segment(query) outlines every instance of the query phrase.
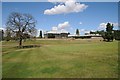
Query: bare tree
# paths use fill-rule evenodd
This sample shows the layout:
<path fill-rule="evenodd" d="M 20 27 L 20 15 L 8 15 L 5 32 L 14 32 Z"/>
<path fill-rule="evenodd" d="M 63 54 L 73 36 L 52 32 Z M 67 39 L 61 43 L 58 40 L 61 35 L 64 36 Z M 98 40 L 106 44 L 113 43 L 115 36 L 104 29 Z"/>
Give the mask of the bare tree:
<path fill-rule="evenodd" d="M 19 40 L 19 44 L 20 48 L 22 45 L 22 41 L 24 37 L 25 32 L 27 34 L 28 34 L 32 35 L 33 33 L 33 31 L 34 33 L 36 29 L 35 28 L 36 21 L 35 20 L 30 14 L 23 14 L 15 12 L 14 12 L 10 14 L 7 20 L 6 24 L 7 28 L 16 34 L 18 34 L 18 36 L 17 36 Z"/>

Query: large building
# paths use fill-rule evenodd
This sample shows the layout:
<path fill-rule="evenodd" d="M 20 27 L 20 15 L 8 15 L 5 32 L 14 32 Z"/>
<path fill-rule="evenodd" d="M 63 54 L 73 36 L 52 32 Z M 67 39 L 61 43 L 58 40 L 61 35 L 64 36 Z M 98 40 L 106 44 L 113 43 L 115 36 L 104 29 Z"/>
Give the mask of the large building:
<path fill-rule="evenodd" d="M 47 38 L 68 38 L 68 36 L 70 33 L 66 31 L 59 31 L 61 32 L 56 31 L 52 30 L 54 31 L 49 31 L 44 34 L 44 37 Z"/>

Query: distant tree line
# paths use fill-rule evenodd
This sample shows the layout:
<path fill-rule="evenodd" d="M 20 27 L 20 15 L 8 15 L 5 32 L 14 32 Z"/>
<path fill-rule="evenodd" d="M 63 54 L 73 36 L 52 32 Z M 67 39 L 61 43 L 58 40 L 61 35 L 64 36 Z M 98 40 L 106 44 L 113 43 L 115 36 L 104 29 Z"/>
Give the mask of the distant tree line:
<path fill-rule="evenodd" d="M 100 31 L 96 31 L 94 32 L 90 31 L 90 34 L 100 34 L 102 37 L 104 41 L 109 41 L 107 42 L 112 41 L 115 39 L 116 40 L 120 40 L 120 30 L 113 30 L 114 25 L 109 23 L 107 23 L 106 27 L 106 31 L 102 30 Z"/>
<path fill-rule="evenodd" d="M 16 33 L 18 32 L 14 33 L 9 30 L 7 28 L 4 32 L 4 30 L 0 30 L 0 34 L 1 38 L 0 36 L 0 41 L 3 40 L 1 41 L 6 40 L 7 41 L 14 40 L 18 41 L 19 39 L 18 35 L 20 34 Z M 23 37 L 24 42 L 26 39 L 29 39 L 33 37 L 33 36 L 30 35 L 26 33 L 25 34 L 24 32 Z"/>
<path fill-rule="evenodd" d="M 0 41 L 4 40 L 4 31 L 2 30 L 0 30 Z"/>
<path fill-rule="evenodd" d="M 114 30 L 114 36 L 115 40 L 120 40 L 120 30 Z"/>

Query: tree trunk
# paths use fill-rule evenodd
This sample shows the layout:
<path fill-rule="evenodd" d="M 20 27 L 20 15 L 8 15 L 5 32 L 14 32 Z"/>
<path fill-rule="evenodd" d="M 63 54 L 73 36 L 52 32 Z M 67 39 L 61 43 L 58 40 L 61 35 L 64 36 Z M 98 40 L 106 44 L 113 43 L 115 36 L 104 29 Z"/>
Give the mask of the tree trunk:
<path fill-rule="evenodd" d="M 108 37 L 107 42 L 110 42 L 110 39 Z"/>
<path fill-rule="evenodd" d="M 19 45 L 20 48 L 22 45 L 22 38 L 20 38 Z"/>

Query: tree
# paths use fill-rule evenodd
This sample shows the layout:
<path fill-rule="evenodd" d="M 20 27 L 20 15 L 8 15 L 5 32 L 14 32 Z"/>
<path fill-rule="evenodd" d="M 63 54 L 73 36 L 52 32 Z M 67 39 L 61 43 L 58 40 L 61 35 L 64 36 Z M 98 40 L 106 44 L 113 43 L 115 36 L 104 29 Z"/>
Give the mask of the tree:
<path fill-rule="evenodd" d="M 40 33 L 39 37 L 42 38 L 42 31 L 40 29 Z"/>
<path fill-rule="evenodd" d="M 112 25 L 109 23 L 107 23 L 106 27 L 106 31 L 105 35 L 107 40 L 108 41 L 112 40 L 112 42 L 114 38 L 113 35 L 114 37 L 113 32 L 113 23 Z"/>
<path fill-rule="evenodd" d="M 120 40 L 120 30 L 114 30 L 114 36 L 115 40 Z"/>
<path fill-rule="evenodd" d="M 99 35 L 101 35 L 103 39 L 104 42 L 106 39 L 106 35 L 105 37 L 106 32 L 103 30 L 99 31 L 98 30 Z"/>
<path fill-rule="evenodd" d="M 36 30 L 35 27 L 36 22 L 32 15 L 28 14 L 23 14 L 16 12 L 14 12 L 10 14 L 7 20 L 6 25 L 8 29 L 17 34 L 18 34 L 19 44 L 20 48 L 22 45 L 22 41 L 24 37 L 24 33 L 29 34 L 34 34 L 32 33 Z"/>
<path fill-rule="evenodd" d="M 2 30 L 0 30 L 0 41 L 2 41 Z"/>
<path fill-rule="evenodd" d="M 0 41 L 4 40 L 4 30 L 0 29 Z"/>
<path fill-rule="evenodd" d="M 76 29 L 76 35 L 79 35 L 79 29 Z"/>
<path fill-rule="evenodd" d="M 4 31 L 2 29 L 2 40 L 4 40 Z"/>
<path fill-rule="evenodd" d="M 12 35 L 11 31 L 9 29 L 6 29 L 5 33 L 6 31 L 6 34 L 5 40 L 7 41 L 10 41 L 12 39 L 11 35 Z"/>

